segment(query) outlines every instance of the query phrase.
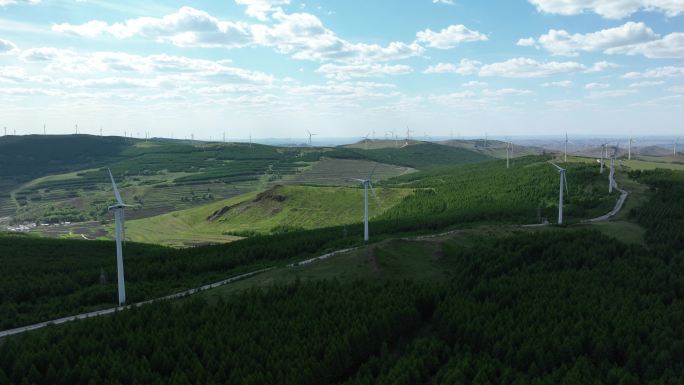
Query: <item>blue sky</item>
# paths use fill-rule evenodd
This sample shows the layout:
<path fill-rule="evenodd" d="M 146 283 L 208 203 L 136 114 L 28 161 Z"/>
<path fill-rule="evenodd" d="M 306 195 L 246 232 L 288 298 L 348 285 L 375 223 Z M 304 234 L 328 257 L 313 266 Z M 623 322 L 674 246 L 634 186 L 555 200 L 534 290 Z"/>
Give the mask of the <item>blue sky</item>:
<path fill-rule="evenodd" d="M 265 137 L 302 138 L 306 129 L 327 137 L 358 137 L 374 132 L 376 137 L 384 137 L 388 131 L 403 132 L 408 125 L 418 136 L 474 136 L 561 135 L 566 131 L 578 135 L 684 135 L 684 0 L 518 0 L 496 1 L 454 0 L 311 0 L 236 0 L 179 2 L 0 0 L 0 125 L 17 134 L 41 133 L 46 123 L 48 133 L 72 133 L 78 123 L 80 133 L 130 134 L 172 137 L 220 138 L 225 130 L 227 138 Z"/>

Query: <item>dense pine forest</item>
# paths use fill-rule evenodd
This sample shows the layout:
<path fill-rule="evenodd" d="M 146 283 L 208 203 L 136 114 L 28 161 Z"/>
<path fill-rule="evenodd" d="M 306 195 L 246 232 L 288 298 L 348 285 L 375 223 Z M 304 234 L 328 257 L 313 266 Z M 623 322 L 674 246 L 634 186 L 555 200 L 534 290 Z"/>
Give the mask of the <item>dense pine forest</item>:
<path fill-rule="evenodd" d="M 491 161 L 473 165 L 443 167 L 389 180 L 387 186 L 412 187 L 416 192 L 371 225 L 375 239 L 430 232 L 481 224 L 516 224 L 539 223 L 540 219 L 547 216 L 553 221 L 557 208 L 558 174 L 543 156 L 517 159 L 513 169 L 507 170 L 501 161 Z M 115 301 L 115 265 L 112 257 L 113 243 L 105 241 L 88 242 L 44 239 L 33 237 L 0 235 L 0 256 L 4 279 L 0 281 L 0 330 L 113 305 Z M 229 244 L 178 250 L 164 247 L 129 243 L 126 247 L 126 274 L 128 297 L 131 301 L 142 301 L 220 280 L 243 272 L 301 260 L 324 252 L 362 244 L 362 227 L 360 223 L 355 225 L 255 236 Z M 571 194 L 566 207 L 566 218 L 577 220 L 608 211 L 616 198 L 607 194 L 596 170 L 584 165 L 570 167 Z M 263 157 L 274 156 L 264 150 Z"/>
<path fill-rule="evenodd" d="M 190 298 L 179 303 L 160 303 L 106 317 L 45 329 L 0 341 L 0 384 L 155 384 L 160 383 L 309 384 L 455 384 L 674 384 L 684 379 L 684 304 L 684 252 L 681 243 L 684 238 L 679 212 L 684 205 L 682 173 L 655 171 L 631 174 L 633 178 L 651 187 L 649 202 L 633 210 L 631 216 L 647 230 L 646 245 L 626 245 L 590 229 L 554 229 L 523 231 L 498 237 L 484 236 L 471 242 L 446 241 L 440 254 L 450 267 L 448 282 L 404 281 L 309 281 L 245 292 L 216 301 Z"/>

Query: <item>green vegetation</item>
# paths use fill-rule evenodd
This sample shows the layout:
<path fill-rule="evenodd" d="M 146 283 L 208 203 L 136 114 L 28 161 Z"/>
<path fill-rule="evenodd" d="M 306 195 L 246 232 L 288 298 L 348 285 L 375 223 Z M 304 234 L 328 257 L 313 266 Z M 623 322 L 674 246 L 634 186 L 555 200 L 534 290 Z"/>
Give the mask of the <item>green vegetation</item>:
<path fill-rule="evenodd" d="M 432 168 L 436 166 L 451 165 L 481 162 L 491 157 L 465 149 L 424 142 L 419 143 L 397 148 L 386 147 L 382 148 L 365 150 L 360 148 L 344 148 L 342 147 L 323 153 L 326 157 L 348 159 L 365 159 L 383 163 L 392 164 L 422 169 Z"/>
<path fill-rule="evenodd" d="M 471 243 L 446 242 L 441 257 L 450 265 L 446 284 L 428 280 L 367 283 L 360 281 L 299 282 L 262 291 L 250 291 L 209 302 L 191 299 L 174 306 L 161 303 L 107 317 L 54 327 L 7 339 L 0 347 L 0 377 L 7 383 L 21 382 L 25 378 L 32 383 L 144 382 L 149 383 L 339 384 L 393 383 L 559 384 L 613 383 L 617 384 L 676 383 L 684 376 L 682 322 L 683 264 L 682 255 L 669 261 L 648 254 L 644 248 L 631 248 L 593 231 L 553 230 L 493 238 L 480 238 Z"/>
<path fill-rule="evenodd" d="M 195 208 L 127 222 L 129 238 L 135 241 L 180 246 L 194 245 L 204 243 L 217 243 L 235 240 L 237 236 L 249 236 L 257 234 L 268 234 L 359 223 L 363 217 L 363 188 L 287 186 L 278 186 L 259 193 L 250 193 L 226 200 Z M 376 191 L 382 206 L 376 204 L 370 196 L 369 208 L 370 216 L 375 217 L 400 202 L 401 199 L 411 193 L 412 189 L 393 189 L 381 188 Z"/>
<path fill-rule="evenodd" d="M 162 302 L 104 317 L 50 327 L 0 340 L 0 384 L 191 384 L 461 384 L 666 384 L 683 382 L 684 374 L 684 223 L 684 174 L 673 170 L 635 171 L 617 176 L 621 185 L 634 192 L 622 214 L 609 224 L 573 226 L 573 222 L 607 213 L 614 204 L 618 194 L 607 195 L 607 180 L 593 163 L 567 163 L 570 193 L 565 210 L 570 226 L 533 229 L 509 225 L 539 222 L 542 216 L 555 222 L 559 175 L 543 156 L 521 157 L 508 171 L 501 159 L 462 166 L 447 163 L 452 155 L 437 154 L 433 165 L 424 154 L 397 164 L 422 170 L 376 183 L 384 208 L 375 212 L 370 228 L 374 243 L 361 246 L 361 188 L 282 185 L 224 200 L 217 199 L 186 211 L 128 222 L 129 237 L 143 235 L 151 242 L 177 233 L 178 244 L 211 241 L 211 237 L 248 237 L 231 243 L 180 249 L 130 242 L 125 250 L 128 299 L 133 302 L 157 297 L 264 267 L 275 267 L 266 273 L 174 302 Z M 113 242 L 57 240 L 15 235 L 0 236 L 0 330 L 115 304 L 116 292 Z M 227 178 L 254 174 L 261 160 L 311 171 L 322 157 L 336 164 L 373 165 L 366 159 L 381 158 L 398 149 L 337 149 L 277 150 L 255 147 L 252 159 L 241 159 L 250 148 L 237 144 L 232 158 L 212 145 L 192 148 L 214 153 L 211 158 L 193 157 L 182 168 L 160 169 L 163 162 L 124 176 L 122 184 L 130 192 L 184 186 L 227 185 Z M 48 176 L 25 186 L 29 188 L 102 174 L 99 166 L 63 177 Z M 356 245 L 358 249 L 320 262 L 288 267 L 288 263 Z M 132 146 L 121 151 L 142 151 L 165 146 L 150 143 Z M 401 238 L 445 230 L 453 231 L 435 238 Z M 386 176 L 393 176 L 392 166 L 385 166 Z M 264 175 L 255 185 L 267 186 Z M 359 155 L 344 160 L 340 153 Z M 227 164 L 225 172 L 212 162 Z"/>
<path fill-rule="evenodd" d="M 557 216 L 559 180 L 558 172 L 552 165 L 545 163 L 548 158 L 531 156 L 517 159 L 514 167 L 507 169 L 502 161 L 485 162 L 473 165 L 444 168 L 416 173 L 393 179 L 382 185 L 415 188 L 417 192 L 384 214 L 382 219 L 395 220 L 432 216 L 436 218 L 461 218 L 523 223 L 540 223 L 544 217 L 554 222 Z M 614 204 L 618 194 L 608 195 L 607 183 L 594 166 L 584 164 L 566 163 L 569 190 L 564 206 L 564 214 L 568 222 L 594 217 L 608 212 Z"/>
<path fill-rule="evenodd" d="M 114 243 L 107 241 L 60 240 L 18 235 L 0 235 L 0 264 L 3 278 L 0 282 L 0 329 L 6 329 L 116 304 L 116 272 Z M 241 273 L 280 263 L 297 261 L 327 250 L 334 250 L 361 243 L 361 228 L 357 225 L 349 228 L 348 236 L 343 228 L 330 228 L 253 237 L 224 245 L 177 249 L 128 242 L 125 248 L 125 267 L 127 298 L 131 303 L 155 298 L 223 279 Z M 102 270 L 106 281 L 103 285 L 100 278 Z"/>

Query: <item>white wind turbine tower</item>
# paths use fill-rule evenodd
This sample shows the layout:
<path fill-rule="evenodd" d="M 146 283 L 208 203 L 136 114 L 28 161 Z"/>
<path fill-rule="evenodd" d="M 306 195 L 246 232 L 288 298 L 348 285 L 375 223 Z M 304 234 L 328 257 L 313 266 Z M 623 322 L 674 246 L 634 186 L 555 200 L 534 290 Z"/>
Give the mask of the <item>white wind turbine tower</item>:
<path fill-rule="evenodd" d="M 677 157 L 677 146 L 680 139 L 681 138 L 677 138 L 674 142 L 673 149 L 673 156 Z"/>
<path fill-rule="evenodd" d="M 318 135 L 315 133 L 311 133 L 307 128 L 306 131 L 309 137 L 309 144 L 311 148 L 312 146 L 312 137 Z"/>
<path fill-rule="evenodd" d="M 628 160 L 631 160 L 631 156 L 632 144 L 634 141 L 633 137 L 631 136 L 629 137 L 628 146 Z"/>
<path fill-rule="evenodd" d="M 563 224 L 563 214 L 564 196 L 564 192 L 569 193 L 567 185 L 566 172 L 567 170 L 562 168 L 554 163 L 549 162 L 558 169 L 560 176 L 560 184 L 559 201 L 559 205 L 558 224 L 561 225 Z"/>
<path fill-rule="evenodd" d="M 370 133 L 367 134 L 367 135 L 363 137 L 364 139 L 363 138 L 365 150 L 366 152 L 368 149 L 368 144 Z"/>
<path fill-rule="evenodd" d="M 506 158 L 507 164 L 506 162 L 507 168 L 507 170 L 510 166 L 510 160 L 512 156 L 512 150 L 513 152 L 512 144 L 509 140 L 506 144 Z"/>
<path fill-rule="evenodd" d="M 116 248 L 117 260 L 118 294 L 119 306 L 123 306 L 126 301 L 123 260 L 122 245 L 122 238 L 125 242 L 124 210 L 127 205 L 123 203 L 123 202 L 114 180 L 111 170 L 108 170 L 112 184 L 113 190 L 117 203 L 109 207 L 108 210 L 110 211 L 114 210 L 116 229 Z"/>
<path fill-rule="evenodd" d="M 601 148 L 600 167 L 600 174 L 603 174 L 604 168 L 604 158 L 607 157 L 607 143 L 605 142 L 601 144 Z M 605 156 L 604 154 L 605 152 Z"/>
<path fill-rule="evenodd" d="M 612 193 L 613 189 L 615 185 L 615 167 L 614 169 L 616 153 L 617 155 L 619 148 L 619 143 L 618 143 L 615 148 L 611 159 L 609 177 L 609 193 Z"/>
<path fill-rule="evenodd" d="M 372 185 L 371 179 L 377 167 L 377 163 L 367 179 L 359 179 L 355 178 L 350 180 L 354 181 L 359 182 L 364 186 L 364 241 L 369 241 L 369 216 L 368 193 L 369 188 L 374 198 L 380 207 L 379 200 Z"/>
<path fill-rule="evenodd" d="M 567 163 L 568 144 L 574 144 L 573 142 L 569 141 L 567 132 L 565 133 L 564 152 L 564 162 Z"/>
<path fill-rule="evenodd" d="M 410 135 L 413 131 L 409 129 L 408 125 L 406 128 L 406 139 L 405 146 L 408 146 L 409 142 L 411 138 Z"/>

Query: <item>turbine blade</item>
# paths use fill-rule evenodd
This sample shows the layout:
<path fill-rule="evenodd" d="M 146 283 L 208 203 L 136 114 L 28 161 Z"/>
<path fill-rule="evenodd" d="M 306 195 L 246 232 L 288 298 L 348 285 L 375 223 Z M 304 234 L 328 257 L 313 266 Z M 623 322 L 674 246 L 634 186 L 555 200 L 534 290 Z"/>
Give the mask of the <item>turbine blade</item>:
<path fill-rule="evenodd" d="M 378 206 L 378 207 L 382 209 L 382 205 L 372 185 L 369 180 L 369 183 L 368 183 L 372 194 Z"/>
<path fill-rule="evenodd" d="M 369 182 L 372 178 L 372 177 L 374 174 L 379 164 L 377 161 L 373 169 L 368 178 Z"/>
<path fill-rule="evenodd" d="M 549 162 L 550 164 L 556 167 L 559 171 L 564 169 L 561 168 L 561 167 L 550 161 Z"/>
<path fill-rule="evenodd" d="M 114 193 L 118 204 L 122 205 L 124 204 L 123 202 L 120 194 L 115 183 L 113 176 L 110 169 L 108 169 L 109 174 L 112 184 Z"/>
<path fill-rule="evenodd" d="M 125 217 L 125 211 L 122 207 L 121 212 L 121 222 L 122 232 L 123 244 L 126 245 L 126 236 Z"/>

